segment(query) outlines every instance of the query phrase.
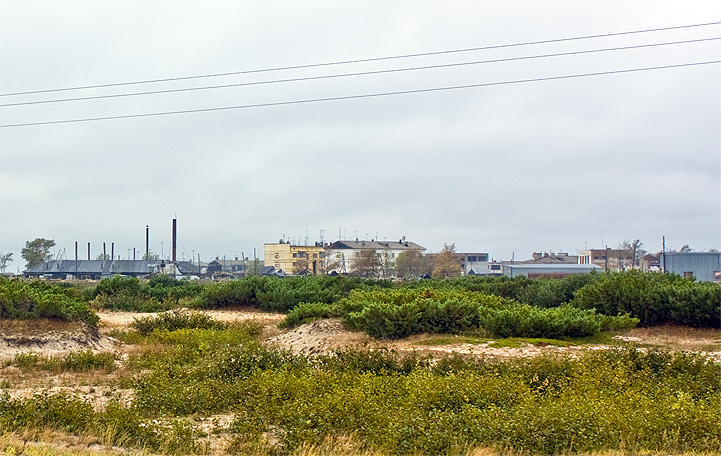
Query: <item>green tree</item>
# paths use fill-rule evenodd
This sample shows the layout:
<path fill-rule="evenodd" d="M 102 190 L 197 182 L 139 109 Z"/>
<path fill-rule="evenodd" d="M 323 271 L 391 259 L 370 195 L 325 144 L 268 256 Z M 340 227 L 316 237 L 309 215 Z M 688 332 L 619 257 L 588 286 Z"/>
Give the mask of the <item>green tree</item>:
<path fill-rule="evenodd" d="M 151 252 L 147 252 L 149 253 L 144 254 L 141 259 L 144 260 L 160 260 L 160 255 L 156 253 Z"/>
<path fill-rule="evenodd" d="M 455 244 L 447 245 L 449 244 L 444 244 L 443 250 L 436 256 L 435 265 L 432 272 L 432 277 L 439 279 L 460 276 L 463 272 L 461 264 L 461 259 L 456 255 Z"/>
<path fill-rule="evenodd" d="M 4 254 L 0 251 L 0 273 L 4 273 L 8 265 L 12 260 L 13 253 L 9 252 Z"/>
<path fill-rule="evenodd" d="M 111 256 L 106 253 L 102 253 L 97 255 L 96 260 L 108 260 L 112 259 L 109 257 Z"/>
<path fill-rule="evenodd" d="M 50 249 L 56 245 L 55 241 L 42 238 L 37 238 L 32 241 L 27 241 L 25 246 L 21 251 L 21 257 L 27 261 L 26 268 L 31 268 L 44 263 L 50 258 Z"/>

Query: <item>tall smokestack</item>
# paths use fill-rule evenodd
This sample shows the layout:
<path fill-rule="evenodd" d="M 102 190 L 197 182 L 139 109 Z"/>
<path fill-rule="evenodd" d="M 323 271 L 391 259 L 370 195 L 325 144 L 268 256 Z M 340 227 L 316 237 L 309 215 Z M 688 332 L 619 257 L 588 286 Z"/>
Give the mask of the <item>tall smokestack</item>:
<path fill-rule="evenodd" d="M 111 259 L 114 260 L 114 243 L 111 243 Z"/>
<path fill-rule="evenodd" d="M 177 219 L 174 218 L 172 221 L 172 260 L 174 264 L 176 261 L 176 252 L 177 230 Z"/>
<path fill-rule="evenodd" d="M 103 260 L 107 260 L 106 248 L 106 244 L 104 241 L 103 243 Z"/>
<path fill-rule="evenodd" d="M 149 259 L 149 227 L 150 226 L 146 225 L 146 259 Z"/>
<path fill-rule="evenodd" d="M 91 244 L 92 243 L 88 242 L 88 246 L 87 257 L 88 260 L 91 260 Z"/>

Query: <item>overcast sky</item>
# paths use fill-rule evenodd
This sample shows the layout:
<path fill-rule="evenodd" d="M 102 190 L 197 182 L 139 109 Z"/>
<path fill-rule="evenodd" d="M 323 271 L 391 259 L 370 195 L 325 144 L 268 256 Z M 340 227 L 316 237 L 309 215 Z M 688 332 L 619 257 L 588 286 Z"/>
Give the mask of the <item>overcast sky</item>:
<path fill-rule="evenodd" d="M 178 218 L 178 258 L 227 256 L 263 257 L 263 244 L 285 238 L 299 243 L 346 238 L 397 240 L 402 235 L 434 252 L 453 242 L 459 251 L 488 253 L 495 259 L 528 259 L 533 251 L 576 252 L 585 248 L 617 247 L 624 239 L 640 239 L 648 251 L 659 252 L 663 235 L 671 249 L 688 244 L 697 251 L 721 247 L 721 63 L 417 93 L 180 114 L 0 128 L 0 251 L 15 253 L 9 272 L 25 268 L 19 252 L 28 239 L 50 238 L 73 259 L 76 240 L 83 259 L 90 241 L 93 259 L 114 241 L 116 256 L 144 250 L 146 225 L 150 226 L 150 250 L 169 255 L 172 217 Z M 721 60 L 721 40 L 540 58 L 544 55 L 721 37 L 719 25 L 347 64 L 26 95 L 4 94 L 339 62 L 619 33 L 721 21 L 721 3 L 716 0 L 658 1 L 336 1 L 12 1 L 0 0 L 0 82 L 1 104 L 213 86 L 506 59 L 494 63 L 124 97 L 0 107 L 0 126 L 274 103 L 549 78 Z"/>

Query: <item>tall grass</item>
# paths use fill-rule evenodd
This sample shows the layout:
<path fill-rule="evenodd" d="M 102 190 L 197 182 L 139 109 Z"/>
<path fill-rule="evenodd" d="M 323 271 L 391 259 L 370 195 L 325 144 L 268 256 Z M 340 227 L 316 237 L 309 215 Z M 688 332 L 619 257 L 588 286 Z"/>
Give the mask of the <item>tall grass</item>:
<path fill-rule="evenodd" d="M 474 446 L 529 454 L 580 453 L 607 451 L 712 452 L 721 447 L 721 364 L 693 355 L 626 348 L 584 353 L 577 359 L 546 356 L 530 360 L 470 361 L 458 357 L 441 360 L 401 356 L 389 351 L 346 351 L 311 359 L 264 347 L 235 331 L 182 330 L 164 334 L 168 349 L 141 361 L 148 372 L 139 382 L 136 395 L 139 405 L 148 415 L 186 415 L 232 411 L 237 415 L 231 429 L 240 448 L 263 440 L 276 451 L 289 452 L 340 436 L 353 436 L 366 444 L 363 448 L 397 454 L 459 454 Z"/>

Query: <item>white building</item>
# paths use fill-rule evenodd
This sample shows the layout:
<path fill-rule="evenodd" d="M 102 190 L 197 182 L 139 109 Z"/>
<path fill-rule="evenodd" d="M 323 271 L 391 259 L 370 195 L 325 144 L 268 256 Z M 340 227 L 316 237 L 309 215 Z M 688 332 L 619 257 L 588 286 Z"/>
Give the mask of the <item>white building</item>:
<path fill-rule="evenodd" d="M 353 270 L 353 262 L 357 254 L 363 251 L 374 250 L 381 259 L 382 264 L 394 262 L 400 253 L 410 251 L 416 251 L 422 254 L 425 252 L 425 248 L 415 243 L 403 240 L 397 241 L 358 241 L 340 240 L 331 244 L 326 247 L 326 255 L 328 264 L 333 266 L 328 270 L 340 273 L 351 273 Z"/>

